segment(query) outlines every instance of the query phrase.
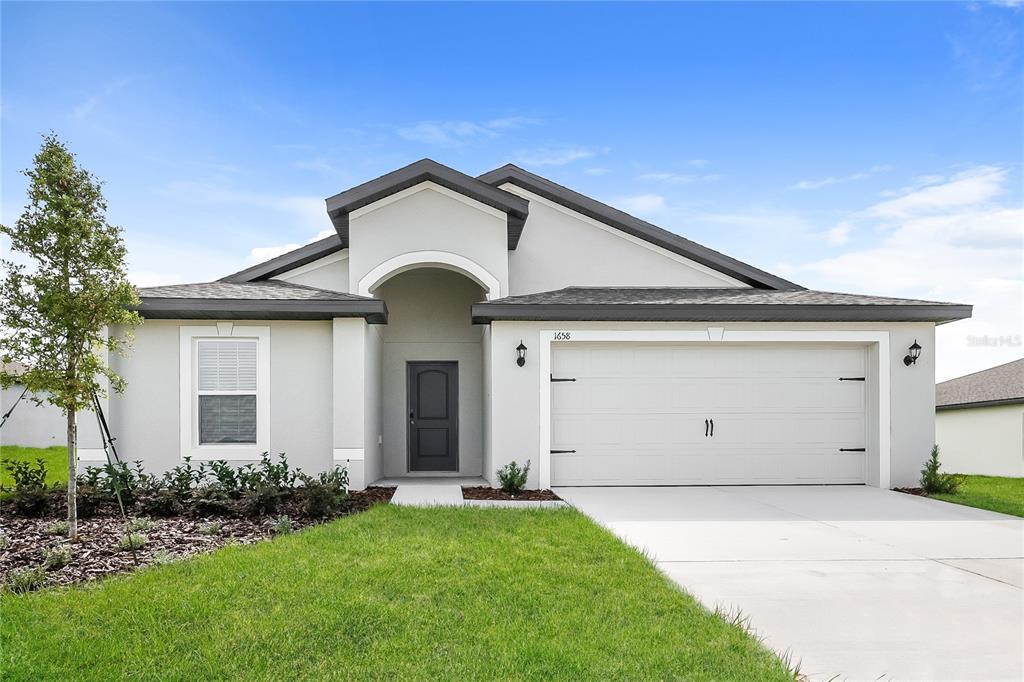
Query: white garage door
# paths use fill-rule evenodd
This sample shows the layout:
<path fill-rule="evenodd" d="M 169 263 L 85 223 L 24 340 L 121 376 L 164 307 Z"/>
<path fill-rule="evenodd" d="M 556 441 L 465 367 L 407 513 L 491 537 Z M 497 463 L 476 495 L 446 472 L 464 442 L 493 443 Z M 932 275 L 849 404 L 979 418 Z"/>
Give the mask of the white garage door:
<path fill-rule="evenodd" d="M 580 343 L 553 346 L 551 456 L 552 485 L 816 484 L 865 482 L 865 375 L 866 349 L 862 347 L 813 345 L 665 345 L 630 343 Z"/>

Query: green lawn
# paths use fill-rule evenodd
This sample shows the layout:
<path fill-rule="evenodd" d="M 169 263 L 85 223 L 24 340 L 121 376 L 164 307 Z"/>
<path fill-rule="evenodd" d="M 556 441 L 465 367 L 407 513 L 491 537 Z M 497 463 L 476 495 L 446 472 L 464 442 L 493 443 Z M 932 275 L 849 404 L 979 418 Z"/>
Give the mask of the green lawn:
<path fill-rule="evenodd" d="M 63 446 L 53 446 L 46 448 L 33 448 L 14 445 L 0 446 L 0 460 L 7 459 L 22 461 L 33 463 L 40 458 L 44 459 L 47 469 L 47 484 L 66 482 L 68 478 L 67 455 L 67 449 Z M 0 487 L 8 488 L 14 484 L 7 466 L 0 461 Z"/>
<path fill-rule="evenodd" d="M 936 494 L 929 496 L 937 499 L 968 506 L 1024 517 L 1024 478 L 997 477 L 976 475 L 961 475 L 962 482 L 957 494 Z"/>
<path fill-rule="evenodd" d="M 657 571 L 646 559 L 573 510 L 524 510 L 449 508 L 419 509 L 382 505 L 367 512 L 255 546 L 226 548 L 214 554 L 153 568 L 85 587 L 0 597 L 0 666 L 10 680 L 301 679 L 601 679 L 776 680 L 793 679 L 779 659 L 740 629 L 711 614 Z"/>

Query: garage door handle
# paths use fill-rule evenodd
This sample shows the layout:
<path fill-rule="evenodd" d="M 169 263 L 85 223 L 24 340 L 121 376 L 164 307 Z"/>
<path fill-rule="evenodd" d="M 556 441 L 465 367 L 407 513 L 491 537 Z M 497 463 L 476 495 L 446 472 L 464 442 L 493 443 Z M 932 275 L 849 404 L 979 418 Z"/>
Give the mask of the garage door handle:
<path fill-rule="evenodd" d="M 708 437 L 709 433 L 709 420 L 705 418 L 705 437 Z"/>
<path fill-rule="evenodd" d="M 576 453 L 576 450 L 550 450 L 551 455 L 552 454 L 565 454 Z"/>
<path fill-rule="evenodd" d="M 842 452 L 864 452 L 867 450 L 864 448 L 840 448 L 839 451 Z"/>
<path fill-rule="evenodd" d="M 714 422 L 712 418 L 710 421 L 710 434 L 712 438 L 714 435 Z"/>

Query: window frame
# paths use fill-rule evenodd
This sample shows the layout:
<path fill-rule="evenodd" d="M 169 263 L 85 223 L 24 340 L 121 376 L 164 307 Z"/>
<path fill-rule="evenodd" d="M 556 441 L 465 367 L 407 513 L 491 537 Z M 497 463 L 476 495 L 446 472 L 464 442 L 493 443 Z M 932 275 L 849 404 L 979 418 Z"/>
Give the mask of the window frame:
<path fill-rule="evenodd" d="M 262 453 L 270 451 L 270 327 L 241 325 L 221 322 L 206 326 L 182 326 L 179 331 L 180 423 L 180 449 L 182 458 L 188 456 L 197 461 L 220 459 L 235 460 L 257 460 Z M 256 342 L 257 377 L 255 394 L 257 403 L 255 443 L 215 443 L 199 444 L 199 395 L 253 395 L 253 391 L 199 391 L 199 376 L 198 347 L 200 341 L 234 341 L 251 340 Z"/>

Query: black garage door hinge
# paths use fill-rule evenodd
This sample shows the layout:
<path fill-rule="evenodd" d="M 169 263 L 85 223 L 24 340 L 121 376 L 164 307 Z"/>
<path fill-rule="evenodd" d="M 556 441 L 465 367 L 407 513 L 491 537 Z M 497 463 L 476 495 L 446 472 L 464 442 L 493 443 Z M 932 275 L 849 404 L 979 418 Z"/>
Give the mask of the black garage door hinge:
<path fill-rule="evenodd" d="M 552 376 L 554 375 L 550 375 L 550 382 L 575 382 L 577 378 L 556 378 Z"/>
<path fill-rule="evenodd" d="M 551 455 L 552 454 L 563 454 L 576 453 L 576 450 L 550 450 Z"/>

